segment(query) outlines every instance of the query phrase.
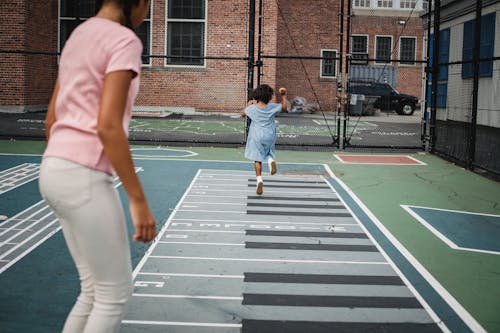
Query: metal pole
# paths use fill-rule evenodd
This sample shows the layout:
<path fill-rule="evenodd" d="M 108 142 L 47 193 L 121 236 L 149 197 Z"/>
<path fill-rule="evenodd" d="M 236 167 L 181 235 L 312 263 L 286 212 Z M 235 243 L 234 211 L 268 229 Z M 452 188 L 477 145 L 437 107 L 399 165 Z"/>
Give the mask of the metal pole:
<path fill-rule="evenodd" d="M 252 94 L 254 83 L 254 58 L 255 36 L 255 0 L 249 0 L 249 17 L 248 40 L 248 71 L 247 94 L 247 100 L 252 99 Z M 246 116 L 245 137 L 245 142 L 247 137 L 249 129 L 250 123 L 250 119 Z"/>
<path fill-rule="evenodd" d="M 430 14 L 432 6 L 432 0 L 429 0 L 428 6 L 427 17 L 427 36 L 426 59 L 425 70 L 426 78 L 424 84 L 425 84 L 424 95 L 424 101 L 425 101 L 424 105 L 421 105 L 424 109 L 422 121 L 422 135 L 421 133 L 422 148 L 426 151 L 428 148 L 427 144 L 430 137 L 427 134 L 427 126 L 429 119 L 429 114 L 427 106 L 427 102 L 430 97 L 428 93 L 428 83 L 429 73 L 431 73 L 431 70 L 429 62 L 430 58 L 430 46 L 432 41 L 430 37 L 431 35 L 431 14 Z"/>
<path fill-rule="evenodd" d="M 263 0 L 259 0 L 259 12 L 258 27 L 259 25 L 257 52 L 257 64 L 256 62 L 257 70 L 257 85 L 261 85 L 262 67 L 262 60 L 261 55 L 262 51 L 262 33 L 263 11 Z"/>
<path fill-rule="evenodd" d="M 441 0 L 435 0 L 434 10 L 433 25 L 433 56 L 432 77 L 431 110 L 430 121 L 429 125 L 430 145 L 430 151 L 433 152 L 435 151 L 436 138 L 436 123 L 437 101 L 437 89 L 439 70 L 440 69 L 439 62 L 439 46 L 440 14 Z"/>
<path fill-rule="evenodd" d="M 350 0 L 348 1 L 347 16 L 346 43 L 346 47 L 345 58 L 346 58 L 345 65 L 345 74 L 344 95 L 348 96 L 347 95 L 349 86 L 349 71 L 351 62 L 350 51 L 350 44 L 351 22 L 351 9 L 352 1 Z M 349 114 L 350 102 L 346 99 L 344 106 L 344 119 L 343 123 L 344 129 L 344 140 L 343 138 L 344 147 L 349 143 L 347 140 L 347 121 Z"/>
<path fill-rule="evenodd" d="M 343 66 L 343 55 L 344 33 L 344 13 L 345 1 L 341 0 L 340 4 L 341 8 L 339 18 L 340 16 L 340 27 L 339 38 L 340 42 L 339 51 L 339 71 L 337 81 L 337 88 L 338 112 L 337 128 L 338 148 L 343 149 L 345 148 L 344 144 L 344 140 L 346 135 L 345 120 L 344 123 L 344 130 L 343 139 L 341 140 L 340 126 L 341 124 L 341 118 L 343 106 L 343 84 L 342 80 Z"/>
<path fill-rule="evenodd" d="M 470 129 L 470 133 L 468 145 L 469 151 L 467 165 L 469 169 L 472 169 L 475 158 L 476 129 L 477 123 L 478 97 L 479 71 L 480 46 L 481 28 L 482 1 L 483 0 L 476 0 L 476 15 L 474 40 L 473 61 L 473 81 L 472 104 L 471 120 Z"/>
<path fill-rule="evenodd" d="M 251 96 L 254 84 L 254 59 L 255 37 L 255 0 L 249 0 L 249 12 L 248 45 L 248 72 L 247 95 L 247 99 L 251 99 Z"/>

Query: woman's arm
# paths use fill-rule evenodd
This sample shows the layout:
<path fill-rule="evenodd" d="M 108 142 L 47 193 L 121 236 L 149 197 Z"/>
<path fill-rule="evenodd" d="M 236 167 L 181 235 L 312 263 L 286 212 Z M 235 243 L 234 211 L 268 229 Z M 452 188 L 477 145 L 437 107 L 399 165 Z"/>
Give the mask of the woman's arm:
<path fill-rule="evenodd" d="M 48 107 L 48 109 L 46 114 L 45 123 L 45 133 L 46 139 L 48 142 L 50 135 L 50 131 L 52 126 L 55 122 L 56 120 L 55 109 L 56 101 L 59 89 L 59 83 L 57 79 L 55 85 Z"/>
<path fill-rule="evenodd" d="M 144 193 L 134 168 L 127 137 L 123 127 L 123 120 L 129 87 L 134 74 L 132 71 L 117 71 L 107 74 L 104 81 L 99 112 L 97 129 L 98 135 L 104 147 L 104 151 L 121 181 L 128 195 L 130 202 L 130 210 L 135 230 L 133 240 L 147 242 L 153 239 L 156 235 L 156 227 L 154 218 L 150 210 Z"/>

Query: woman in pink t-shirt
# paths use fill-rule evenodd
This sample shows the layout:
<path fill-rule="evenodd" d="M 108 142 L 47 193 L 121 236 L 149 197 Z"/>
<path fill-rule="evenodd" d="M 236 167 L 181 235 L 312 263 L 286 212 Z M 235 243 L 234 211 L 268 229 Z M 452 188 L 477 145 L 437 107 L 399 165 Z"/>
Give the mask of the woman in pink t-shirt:
<path fill-rule="evenodd" d="M 113 174 L 117 174 L 126 190 L 130 203 L 130 211 L 135 230 L 134 241 L 150 242 L 156 235 L 156 225 L 141 185 L 135 172 L 127 137 L 132 107 L 139 88 L 142 44 L 132 29 L 137 28 L 145 18 L 149 10 L 149 0 L 100 0 L 98 15 L 87 20 L 75 29 L 66 43 L 60 58 L 58 77 L 46 116 L 47 147 L 43 157 L 40 174 L 40 191 L 59 219 L 67 245 L 78 270 L 81 282 L 81 292 L 64 325 L 63 332 L 117 332 L 121 322 L 125 308 L 132 291 L 132 269 L 124 215 L 118 194 L 113 185 Z"/>

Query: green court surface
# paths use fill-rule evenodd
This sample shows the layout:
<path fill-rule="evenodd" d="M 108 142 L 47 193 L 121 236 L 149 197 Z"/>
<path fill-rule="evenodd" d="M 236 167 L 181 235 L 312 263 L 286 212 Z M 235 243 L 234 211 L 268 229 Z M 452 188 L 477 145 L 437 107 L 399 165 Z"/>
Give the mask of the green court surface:
<path fill-rule="evenodd" d="M 321 200 L 326 200 L 327 195 L 340 203 L 349 221 L 343 221 L 345 230 L 366 234 L 366 240 L 353 242 L 350 246 L 368 246 L 360 244 L 375 244 L 380 253 L 371 255 L 355 253 L 365 260 L 387 260 L 394 276 L 398 276 L 409 289 L 398 293 L 399 297 L 409 292 L 423 305 L 421 323 L 404 330 L 408 332 L 429 332 L 436 327 L 440 330 L 454 332 L 500 332 L 500 252 L 498 248 L 500 237 L 500 187 L 498 183 L 458 167 L 430 154 L 418 153 L 409 156 L 424 163 L 420 165 L 343 164 L 331 152 L 278 151 L 277 155 L 279 172 L 271 191 L 281 191 L 281 199 L 268 205 L 288 207 L 283 196 L 306 208 L 298 212 L 319 225 L 330 218 L 327 213 L 309 213 L 320 206 L 313 199 L 315 194 L 307 195 L 307 188 L 321 187 Z M 139 277 L 163 268 L 155 262 L 174 253 L 195 256 L 197 251 L 187 244 L 165 242 L 170 235 L 180 231 L 169 225 L 199 218 L 188 214 L 201 214 L 206 219 L 229 213 L 248 217 L 251 205 L 260 205 L 253 198 L 252 163 L 244 160 L 244 148 L 180 147 L 137 146 L 132 148 L 136 165 L 160 228 L 164 227 L 161 242 L 145 245 L 132 243 L 131 248 L 134 268 Z M 394 321 L 409 315 L 404 309 L 355 309 L 346 310 L 328 302 L 339 302 L 338 298 L 318 298 L 326 289 L 308 288 L 309 298 L 302 300 L 287 294 L 279 302 L 297 302 L 303 306 L 269 306 L 274 301 L 255 291 L 255 284 L 243 285 L 243 293 L 238 292 L 242 282 L 236 278 L 226 285 L 210 280 L 210 285 L 195 283 L 185 288 L 194 292 L 204 287 L 218 295 L 224 290 L 236 292 L 222 301 L 227 307 L 214 307 L 211 299 L 181 301 L 169 294 L 154 299 L 134 300 L 124 322 L 121 332 L 260 332 L 259 325 L 290 331 L 330 332 L 340 327 L 336 319 L 352 316 L 352 320 L 386 315 Z M 78 278 L 56 223 L 49 222 L 45 237 L 33 243 L 25 255 L 10 263 L 7 256 L 11 239 L 1 237 L 0 260 L 0 328 L 1 332 L 58 332 L 78 292 Z M 0 175 L 16 173 L 15 168 L 21 166 L 25 171 L 19 176 L 0 179 L 0 238 L 12 216 L 28 214 L 27 209 L 41 203 L 35 174 L 45 145 L 39 141 L 0 141 Z M 298 247 L 332 263 L 293 275 L 296 279 L 346 271 L 348 264 L 331 261 L 343 255 L 349 262 L 351 253 L 328 252 L 338 241 L 325 241 L 323 247 L 303 241 Z M 235 197 L 244 192 L 241 201 L 213 202 L 204 197 L 190 210 L 188 194 L 197 189 L 200 197 L 217 182 L 216 177 L 235 180 L 221 182 L 213 191 L 227 191 L 233 189 Z M 204 250 L 207 256 L 237 255 L 249 259 L 247 249 L 233 250 L 241 239 L 236 225 L 230 225 L 234 230 L 225 237 L 220 238 L 221 248 Z M 196 312 L 193 318 L 208 323 L 212 317 L 225 323 L 217 327 L 194 328 L 181 325 L 168 318 L 158 321 L 164 311 L 173 317 L 210 308 L 207 315 Z M 261 211 L 274 216 L 269 223 L 289 223 L 304 226 L 284 213 L 288 208 L 270 210 L 260 203 Z M 258 249 L 256 253 L 286 254 L 298 261 L 307 254 L 282 250 L 286 243 L 273 243 L 274 249 Z M 147 283 L 136 280 L 137 292 L 156 290 L 164 281 L 151 275 Z M 263 247 L 262 239 L 290 234 L 257 233 L 255 242 L 248 242 L 250 231 L 246 230 L 246 247 Z M 299 308 L 298 321 L 277 322 L 284 311 L 291 312 L 290 308 Z M 301 183 L 304 189 L 294 195 L 281 188 L 285 182 Z M 147 316 L 136 311 L 138 305 L 152 308 L 150 315 L 158 314 L 154 319 L 138 320 L 136 316 Z M 309 314 L 324 326 L 307 327 L 307 321 L 299 319 Z M 209 231 L 192 236 L 201 244 L 208 244 Z M 233 266 L 213 265 L 209 269 L 239 270 L 237 262 Z M 359 294 L 364 290 L 347 283 L 345 288 Z M 185 281 L 179 281 L 171 275 L 172 286 L 182 286 Z M 247 207 L 244 215 L 236 209 L 241 203 Z M 171 269 L 188 269 L 173 263 Z M 309 311 L 305 304 L 313 304 L 315 311 Z M 209 204 L 226 208 L 215 209 L 207 208 Z M 122 188 L 118 187 L 125 204 L 126 200 Z M 260 274 L 258 278 L 279 278 Z M 263 181 L 272 182 L 266 173 Z M 425 323 L 430 317 L 432 328 Z M 195 274 L 197 266 L 189 266 Z M 256 303 L 269 305 L 251 307 Z"/>

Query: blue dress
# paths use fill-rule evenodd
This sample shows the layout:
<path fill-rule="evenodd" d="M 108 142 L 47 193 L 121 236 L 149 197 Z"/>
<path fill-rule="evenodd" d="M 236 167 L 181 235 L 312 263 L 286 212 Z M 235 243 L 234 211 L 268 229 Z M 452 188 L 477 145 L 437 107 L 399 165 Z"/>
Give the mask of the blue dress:
<path fill-rule="evenodd" d="M 281 111 L 283 105 L 275 103 L 269 103 L 263 108 L 258 107 L 255 105 L 251 105 L 245 108 L 244 113 L 251 119 L 251 123 L 247 139 L 245 153 L 245 158 L 254 161 L 267 161 L 269 157 L 274 158 L 275 154 L 274 153 L 276 137 L 276 126 L 274 121 L 275 115 Z"/>

